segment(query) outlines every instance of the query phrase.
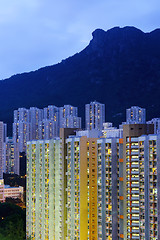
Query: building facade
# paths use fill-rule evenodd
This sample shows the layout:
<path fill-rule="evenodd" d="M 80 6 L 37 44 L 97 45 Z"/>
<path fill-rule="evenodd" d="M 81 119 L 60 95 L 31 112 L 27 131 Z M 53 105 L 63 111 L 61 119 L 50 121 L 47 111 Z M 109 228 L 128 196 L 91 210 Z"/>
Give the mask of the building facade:
<path fill-rule="evenodd" d="M 78 108 L 76 107 L 74 107 L 70 105 L 64 105 L 64 106 L 59 108 L 59 128 L 81 128 L 81 119 L 82 118 L 78 117 Z"/>
<path fill-rule="evenodd" d="M 123 182 L 123 214 L 122 219 L 123 231 L 124 239 L 136 239 L 136 240 L 140 239 L 140 230 L 139 221 L 140 215 L 139 217 L 140 211 L 140 200 L 139 190 L 140 186 L 139 165 L 140 167 L 139 158 L 139 148 L 138 137 L 144 134 L 145 135 L 152 134 L 154 130 L 153 129 L 153 125 L 143 124 L 125 124 L 127 125 L 123 125 L 123 174 L 121 179 Z"/>
<path fill-rule="evenodd" d="M 66 140 L 67 146 L 67 239 L 81 240 L 84 239 L 97 239 L 97 177 L 97 168 L 96 159 L 97 145 L 96 138 L 88 138 L 85 136 L 80 137 L 71 137 Z"/>
<path fill-rule="evenodd" d="M 110 239 L 118 239 L 118 199 L 119 195 L 118 188 L 119 184 L 118 183 L 118 160 L 119 138 L 97 139 L 97 173 L 98 171 L 97 178 L 97 210 L 98 208 L 97 217 L 97 224 L 98 226 L 97 239 L 103 239 L 101 240 Z"/>
<path fill-rule="evenodd" d="M 131 124 L 123 126 L 123 138 L 93 138 L 81 135 L 73 136 L 74 129 L 61 130 L 61 139 L 43 140 L 28 142 L 27 155 L 27 237 L 31 236 L 31 239 L 51 239 L 97 240 L 114 239 L 121 240 L 126 239 L 147 240 L 151 239 L 158 240 L 160 236 L 159 217 L 159 210 L 160 206 L 159 202 L 160 150 L 160 135 L 153 135 L 153 125 L 143 124 Z"/>
<path fill-rule="evenodd" d="M 53 139 L 51 138 L 58 137 L 59 135 L 59 131 L 58 122 L 51 120 L 43 119 L 45 120 L 40 121 L 38 124 L 38 138 L 44 140 L 42 139 L 46 140 Z"/>
<path fill-rule="evenodd" d="M 29 140 L 37 140 L 39 139 L 38 134 L 38 127 L 39 121 L 42 121 L 43 117 L 43 110 L 41 109 L 39 109 L 35 107 L 31 107 L 28 112 L 29 112 L 29 117 L 30 129 L 30 133 Z"/>
<path fill-rule="evenodd" d="M 8 185 L 4 185 L 4 181 L 2 178 L 0 181 L 0 202 L 5 202 L 6 200 L 6 198 L 10 198 L 17 199 L 17 198 L 21 200 L 23 203 L 23 188 L 22 186 L 16 187 L 11 187 Z"/>
<path fill-rule="evenodd" d="M 74 120 L 78 122 L 77 111 L 73 106 L 67 105 L 61 108 L 50 106 L 44 111 L 45 119 L 38 123 L 49 123 L 41 128 L 41 137 L 45 140 L 31 141 L 27 143 L 27 221 L 26 228 L 27 236 L 34 240 L 52 240 L 56 239 L 81 240 L 117 240 L 130 239 L 139 240 L 160 239 L 160 218 L 159 214 L 160 210 L 160 135 L 153 132 L 159 133 L 157 125 L 154 130 L 156 120 L 146 124 L 145 109 L 134 106 L 127 110 L 127 119 L 120 129 L 113 128 L 111 123 L 105 123 L 102 137 L 102 128 L 104 120 L 104 105 L 96 102 L 86 105 L 86 131 L 76 131 L 79 125 L 74 124 Z M 53 127 L 49 128 L 50 123 L 58 124 L 60 138 L 54 138 Z"/>
<path fill-rule="evenodd" d="M 0 122 L 0 179 L 4 178 L 3 177 L 3 174 L 5 165 L 4 160 L 4 144 L 6 132 L 6 124 L 4 124 L 1 120 Z"/>
<path fill-rule="evenodd" d="M 13 138 L 9 137 L 7 137 L 4 144 L 4 172 L 9 174 L 13 174 L 16 173 L 15 168 L 16 170 L 15 161 L 15 150 L 14 145 Z"/>
<path fill-rule="evenodd" d="M 63 232 L 63 218 L 64 220 L 63 211 L 63 193 L 64 189 L 62 185 L 62 158 L 61 139 L 56 140 L 36 141 L 32 141 L 28 142 L 27 147 L 27 177 L 26 216 L 26 235 L 34 240 L 38 240 L 43 239 L 43 240 L 64 239 Z"/>
<path fill-rule="evenodd" d="M 139 154 L 140 170 L 139 168 L 140 173 L 139 178 L 140 176 L 140 239 L 146 240 L 153 239 L 160 239 L 160 227 L 159 222 L 160 218 L 159 213 L 160 205 L 159 201 L 160 185 L 159 186 L 160 178 L 160 135 L 150 135 L 148 136 L 143 136 L 139 137 Z"/>
<path fill-rule="evenodd" d="M 145 124 L 146 122 L 146 109 L 136 106 L 132 106 L 131 108 L 127 109 L 126 110 L 126 123 L 129 124 Z"/>
<path fill-rule="evenodd" d="M 86 104 L 85 107 L 85 119 L 86 129 L 89 130 L 95 129 L 102 130 L 103 128 L 103 124 L 105 121 L 105 105 L 95 101 L 93 102 L 89 103 L 91 104 Z"/>

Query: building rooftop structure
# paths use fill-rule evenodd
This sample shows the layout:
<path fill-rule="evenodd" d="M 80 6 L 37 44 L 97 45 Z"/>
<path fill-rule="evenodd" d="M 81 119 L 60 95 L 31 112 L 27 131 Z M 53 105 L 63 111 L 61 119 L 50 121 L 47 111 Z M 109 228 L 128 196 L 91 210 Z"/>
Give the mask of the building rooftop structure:
<path fill-rule="evenodd" d="M 136 106 L 132 106 L 131 108 L 127 109 L 126 110 L 126 123 L 129 124 L 145 124 L 146 122 L 146 109 Z"/>

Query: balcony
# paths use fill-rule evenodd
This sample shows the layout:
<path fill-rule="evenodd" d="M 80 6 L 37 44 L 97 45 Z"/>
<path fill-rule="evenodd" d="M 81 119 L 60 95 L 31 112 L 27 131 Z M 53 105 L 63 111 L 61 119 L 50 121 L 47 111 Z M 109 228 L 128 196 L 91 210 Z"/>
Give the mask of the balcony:
<path fill-rule="evenodd" d="M 131 177 L 131 181 L 139 181 L 139 177 Z"/>

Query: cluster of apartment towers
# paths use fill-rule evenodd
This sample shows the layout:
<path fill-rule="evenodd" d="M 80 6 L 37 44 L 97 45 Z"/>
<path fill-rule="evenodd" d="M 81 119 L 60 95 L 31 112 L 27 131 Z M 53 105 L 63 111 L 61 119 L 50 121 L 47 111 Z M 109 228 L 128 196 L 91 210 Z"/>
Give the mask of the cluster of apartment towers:
<path fill-rule="evenodd" d="M 160 125 L 160 119 L 156 118 L 146 123 L 146 113 L 145 109 L 135 106 L 126 110 L 126 122 L 122 123 L 118 129 L 112 126 L 112 123 L 105 123 L 105 105 L 95 101 L 85 105 L 85 117 L 86 129 L 81 131 L 81 118 L 79 117 L 77 108 L 70 105 L 66 105 L 62 107 L 49 106 L 43 109 L 33 108 L 28 109 L 20 108 L 14 112 L 13 134 L 13 138 L 6 138 L 4 143 L 4 133 L 7 126 L 1 122 L 0 132 L 3 151 L 0 152 L 1 160 L 1 172 L 15 173 L 19 174 L 20 155 L 21 151 L 27 154 L 27 177 L 26 200 L 26 232 L 27 236 L 34 240 L 40 240 L 69 239 L 73 240 L 120 239 L 160 239 L 160 218 L 159 214 L 160 208 L 160 137 L 159 133 Z"/>

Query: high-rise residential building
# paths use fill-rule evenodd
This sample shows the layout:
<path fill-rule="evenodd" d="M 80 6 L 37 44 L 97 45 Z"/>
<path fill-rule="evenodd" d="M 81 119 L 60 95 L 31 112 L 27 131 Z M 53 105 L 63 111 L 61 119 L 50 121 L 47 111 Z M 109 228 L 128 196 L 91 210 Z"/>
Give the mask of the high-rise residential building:
<path fill-rule="evenodd" d="M 46 127 L 45 126 L 48 126 L 47 128 L 46 131 L 47 132 L 49 131 L 50 132 L 49 135 L 53 137 L 51 137 L 49 138 L 48 139 L 59 136 L 59 108 L 53 105 L 49 105 L 49 106 L 43 109 L 44 114 L 43 119 L 39 124 L 39 129 L 40 131 L 41 132 L 40 128 L 41 130 L 44 126 L 44 132 L 43 132 L 44 134 L 45 130 Z M 43 134 L 42 134 L 42 138 L 39 134 L 39 140 L 40 139 L 47 139 L 47 138 L 43 138 Z M 42 133 L 39 133 L 40 135 Z"/>
<path fill-rule="evenodd" d="M 140 191 L 139 189 L 140 201 L 139 207 L 140 209 L 139 214 L 140 238 L 141 240 L 160 239 L 160 227 L 159 225 L 160 217 L 159 213 L 160 209 L 160 194 L 159 196 L 160 188 L 160 183 L 159 185 L 160 179 L 160 135 L 151 135 L 147 136 L 143 136 L 139 137 L 139 173 Z"/>
<path fill-rule="evenodd" d="M 63 105 L 65 106 L 59 108 L 53 105 L 50 105 L 42 110 L 35 107 L 31 107 L 30 109 L 23 108 L 19 108 L 19 109 L 14 111 L 13 135 L 14 142 L 17 146 L 15 147 L 18 148 L 19 152 L 25 152 L 26 150 L 26 142 L 30 140 L 47 139 L 51 139 L 51 138 L 59 136 L 59 129 L 62 128 L 81 128 L 81 119 L 78 115 L 78 111 L 77 107 L 74 107 L 70 105 Z"/>
<path fill-rule="evenodd" d="M 70 105 L 64 105 L 64 106 L 59 108 L 59 127 L 62 128 L 81 128 L 81 119 L 82 118 L 78 117 L 78 108 L 76 107 L 74 107 Z"/>
<path fill-rule="evenodd" d="M 81 137 L 70 137 L 66 140 L 67 146 L 67 239 L 81 239 L 79 240 L 88 239 L 97 239 L 97 177 L 97 161 L 96 157 L 97 149 L 97 138 L 88 138 L 85 136 Z"/>
<path fill-rule="evenodd" d="M 37 240 L 41 239 L 43 240 L 50 239 L 48 240 L 59 239 L 67 239 L 67 210 L 66 206 L 67 202 L 67 194 L 66 190 L 67 184 L 67 177 L 66 173 L 67 165 L 66 157 L 67 151 L 67 146 L 64 140 L 70 135 L 75 135 L 75 129 L 68 128 L 66 129 L 60 129 L 60 138 L 50 139 L 52 140 L 47 140 L 29 141 L 27 144 L 27 187 L 26 208 L 27 212 L 26 223 L 26 232 L 28 237 L 31 236 L 31 239 Z"/>
<path fill-rule="evenodd" d="M 54 140 L 34 141 L 28 142 L 27 165 L 27 236 L 32 236 L 32 239 L 46 239 L 49 232 L 50 226 L 54 226 L 50 240 L 54 239 L 55 229 L 61 229 L 61 231 L 57 230 L 60 239 L 132 239 L 141 240 L 158 239 L 160 230 L 158 224 L 159 218 L 158 214 L 159 208 L 159 191 L 158 184 L 159 180 L 160 150 L 160 139 L 159 135 L 152 135 L 153 129 L 153 125 L 143 124 L 130 124 L 123 126 L 124 130 L 124 134 L 123 138 L 90 138 L 77 133 L 77 136 L 73 136 L 73 129 L 68 129 L 69 132 L 65 133 L 65 129 L 61 129 L 63 138 Z M 50 211 L 53 206 L 54 212 Z M 45 220 L 42 219 L 45 215 Z M 47 228 L 49 221 L 51 225 L 50 224 Z"/>
<path fill-rule="evenodd" d="M 120 209 L 123 213 L 123 216 L 121 218 L 121 225 L 123 225 L 123 233 L 124 239 L 140 239 L 140 227 L 139 223 L 140 215 L 140 191 L 139 193 L 140 185 L 140 180 L 139 171 L 140 167 L 139 156 L 139 142 L 138 137 L 144 134 L 149 134 L 153 133 L 153 125 L 145 124 L 127 124 L 123 126 L 123 163 L 122 161 L 123 174 L 120 179 L 123 181 L 123 204 L 120 205 Z"/>
<path fill-rule="evenodd" d="M 77 134 L 77 137 L 71 136 L 66 140 L 67 144 L 67 204 L 67 227 L 68 231 L 67 233 L 68 239 L 118 239 L 118 236 L 123 238 L 123 224 L 121 221 L 123 218 L 123 209 L 121 209 L 123 197 L 122 174 L 123 170 L 121 165 L 123 157 L 123 139 L 115 138 L 90 138 Z M 88 234 L 87 231 L 87 220 L 88 222 Z"/>
<path fill-rule="evenodd" d="M 43 117 L 43 110 L 41 109 L 35 108 L 37 107 L 31 107 L 28 112 L 29 112 L 29 116 L 30 130 L 30 135 L 29 139 L 32 140 L 36 140 L 40 139 L 38 137 L 38 127 L 39 121 L 42 121 Z"/>
<path fill-rule="evenodd" d="M 60 115 L 60 119 L 61 119 L 71 116 L 78 116 L 78 108 L 71 105 L 64 105 L 64 106 L 59 108 Z M 60 124 L 60 125 L 64 123 L 63 122 L 61 123 Z"/>
<path fill-rule="evenodd" d="M 91 104 L 86 104 L 85 107 L 85 117 L 86 129 L 89 130 L 95 129 L 102 130 L 103 128 L 103 124 L 105 121 L 105 105 L 95 101 L 93 102 L 89 103 Z"/>
<path fill-rule="evenodd" d="M 30 109 L 23 108 L 19 108 L 19 109 L 14 111 L 14 115 L 13 132 L 14 151 L 15 153 L 15 173 L 18 174 L 19 174 L 19 158 L 20 152 L 26 152 L 26 142 L 32 139 L 38 139 L 38 125 L 39 121 L 41 121 L 43 116 L 43 112 L 42 110 L 35 107 L 31 107 Z"/>
<path fill-rule="evenodd" d="M 118 215 L 119 217 L 118 204 L 119 193 L 118 189 L 119 185 L 118 176 L 118 171 L 119 145 L 120 143 L 118 138 L 103 138 L 97 140 L 97 190 L 98 188 L 97 197 L 97 201 L 98 209 L 97 216 L 98 234 L 96 239 L 118 239 Z"/>
<path fill-rule="evenodd" d="M 160 203 L 159 187 L 160 179 L 160 138 L 159 134 L 153 135 L 154 131 L 154 124 L 123 124 L 122 135 L 114 135 L 102 136 L 102 131 L 96 129 L 74 132 L 77 130 L 72 128 L 60 128 L 60 138 L 55 138 L 51 140 L 28 141 L 27 146 L 27 237 L 31 236 L 32 240 L 47 239 L 52 240 L 56 239 L 91 240 L 101 239 L 116 240 L 130 239 L 139 240 L 147 240 L 151 239 L 155 240 L 160 238 L 159 215 Z M 112 128 L 112 124 L 105 124 L 105 130 Z M 49 122 L 54 120 L 45 119 Z"/>
<path fill-rule="evenodd" d="M 70 116 L 66 118 L 66 122 L 65 120 L 64 123 L 65 128 L 81 128 L 81 117 L 75 116 Z"/>
<path fill-rule="evenodd" d="M 67 146 L 67 235 L 68 239 L 118 239 L 118 236 L 123 239 L 123 222 L 121 221 L 123 218 L 123 209 L 121 208 L 123 203 L 123 184 L 122 186 L 123 169 L 121 164 L 123 159 L 123 139 L 115 138 L 89 138 L 86 136 L 80 136 L 71 136 L 66 140 Z"/>
<path fill-rule="evenodd" d="M 59 135 L 59 133 L 58 122 L 56 121 L 45 119 L 41 121 L 39 121 L 38 126 L 38 138 L 40 139 L 44 139 L 46 140 L 51 139 L 55 137 L 58 137 Z"/>
<path fill-rule="evenodd" d="M 54 121 L 59 122 L 59 108 L 53 105 L 49 105 L 49 106 L 43 109 L 44 115 L 44 119 L 46 120 L 50 120 Z"/>
<path fill-rule="evenodd" d="M 26 212 L 27 210 L 26 219 L 26 231 L 27 237 L 31 237 L 31 239 L 35 240 L 44 239 L 42 240 L 64 239 L 63 222 L 64 218 L 63 213 L 64 213 L 63 206 L 63 198 L 64 194 L 63 193 L 64 189 L 62 179 L 63 172 L 62 171 L 62 142 L 59 138 L 55 140 L 44 140 L 32 141 L 28 142 L 27 147 L 27 183 Z"/>
<path fill-rule="evenodd" d="M 70 105 L 66 105 L 59 108 L 53 105 L 50 105 L 42 110 L 35 107 L 31 107 L 30 109 L 22 108 L 18 108 L 20 109 L 14 111 L 13 135 L 14 148 L 15 166 L 15 174 L 19 174 L 20 169 L 19 168 L 20 157 L 20 153 L 26 153 L 26 145 L 27 141 L 34 140 L 43 139 L 45 140 L 54 138 L 59 136 L 60 132 L 60 128 L 81 128 L 81 119 L 78 115 L 78 111 L 77 107 L 74 107 Z"/>
<path fill-rule="evenodd" d="M 29 110 L 24 108 L 19 108 L 19 109 L 14 111 L 14 115 L 13 132 L 13 139 L 15 146 L 18 150 L 18 152 L 25 152 L 26 150 L 26 142 L 30 140 L 30 131 L 29 114 Z"/>
<path fill-rule="evenodd" d="M 66 207 L 68 202 L 67 195 L 67 190 L 66 192 L 67 184 L 67 146 L 66 139 L 71 135 L 75 135 L 77 129 L 73 128 L 65 128 L 67 129 L 61 128 L 60 131 L 60 138 L 62 141 L 62 175 L 62 189 L 64 189 L 63 196 L 64 202 L 63 200 L 62 206 L 64 214 L 63 225 L 62 229 L 64 233 L 64 239 L 67 239 L 67 219 L 68 221 L 67 214 L 67 207 Z"/>
<path fill-rule="evenodd" d="M 95 238 L 97 231 L 97 186 L 96 175 L 97 177 L 96 168 L 96 139 L 91 139 L 87 140 L 87 137 L 78 138 L 81 142 L 80 149 L 77 145 L 77 136 L 74 140 L 76 146 L 69 150 L 70 141 L 73 138 L 66 138 L 71 134 L 75 134 L 75 129 L 66 128 L 68 129 L 61 129 L 61 139 L 30 141 L 27 145 L 27 236 L 31 236 L 31 239 L 69 239 L 70 235 L 74 239 L 80 234 L 79 227 L 82 229 L 80 239 L 84 239 L 89 235 Z M 80 210 L 81 220 L 78 225 L 78 200 L 80 204 Z M 74 221 L 76 221 L 77 226 L 75 230 L 73 230 L 73 223 L 75 227 L 72 217 L 74 217 Z M 76 203 L 76 210 L 73 215 L 73 208 L 74 200 Z M 81 154 L 81 165 L 80 162 L 80 157 L 78 160 L 78 154 Z M 77 193 L 77 198 L 74 197 L 73 190 L 76 195 Z M 74 153 L 76 153 L 76 158 L 72 157 Z M 70 204 L 70 195 L 72 200 L 71 207 Z M 93 222 L 90 226 L 88 221 Z M 88 198 L 88 194 L 93 197 Z M 78 186 L 78 177 L 80 180 Z M 71 189 L 69 184 L 72 184 Z M 89 212 L 90 212 L 90 216 L 88 217 Z M 71 219 L 69 217 L 71 213 Z M 71 226 L 71 231 L 69 230 Z M 78 195 L 79 192 L 80 198 Z"/>
<path fill-rule="evenodd" d="M 5 134 L 6 124 L 4 124 L 1 120 L 0 122 L 0 179 L 4 178 L 3 177 L 4 167 L 4 136 Z"/>
<path fill-rule="evenodd" d="M 43 110 L 39 109 L 35 107 L 31 107 L 30 109 L 23 108 L 19 108 L 19 109 L 14 111 L 14 116 L 13 131 L 13 135 L 14 143 L 18 143 L 19 152 L 25 152 L 26 150 L 26 142 L 30 140 L 37 140 L 38 138 L 38 125 L 39 121 L 42 121 L 43 117 Z"/>
<path fill-rule="evenodd" d="M 132 106 L 131 108 L 127 109 L 126 110 L 126 123 L 129 124 L 145 124 L 146 122 L 146 109 L 136 106 Z"/>
<path fill-rule="evenodd" d="M 3 138 L 4 143 L 7 137 L 7 124 L 3 123 L 4 132 L 3 137 Z"/>
<path fill-rule="evenodd" d="M 29 142 L 30 136 L 30 124 L 31 123 L 20 121 L 13 123 L 13 136 L 14 148 L 14 152 L 15 164 L 14 162 L 15 169 L 15 173 L 19 175 L 19 158 L 20 152 L 26 152 L 26 144 L 28 140 Z"/>
<path fill-rule="evenodd" d="M 25 122 L 29 122 L 29 118 L 28 109 L 24 108 L 19 108 L 18 110 L 14 110 L 14 122 L 22 122 L 20 121 Z"/>
<path fill-rule="evenodd" d="M 15 151 L 13 139 L 12 137 L 7 137 L 4 144 L 4 172 L 9 174 L 13 174 L 16 173 L 15 168 L 16 168 L 15 163 Z"/>

